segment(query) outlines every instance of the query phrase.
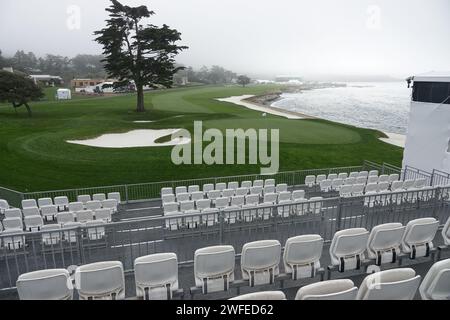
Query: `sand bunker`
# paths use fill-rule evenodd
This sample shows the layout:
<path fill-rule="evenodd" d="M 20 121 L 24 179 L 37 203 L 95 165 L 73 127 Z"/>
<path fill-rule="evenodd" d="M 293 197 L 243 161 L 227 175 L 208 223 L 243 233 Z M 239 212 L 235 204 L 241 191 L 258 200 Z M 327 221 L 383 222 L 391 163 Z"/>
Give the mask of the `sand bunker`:
<path fill-rule="evenodd" d="M 134 130 L 124 133 L 105 134 L 93 139 L 81 140 L 72 140 L 66 141 L 69 143 L 102 148 L 120 148 L 143 147 L 152 147 L 171 146 L 190 143 L 192 141 L 187 138 L 177 138 L 167 142 L 160 143 L 156 143 L 155 140 L 173 134 L 181 129 L 165 129 L 159 130 L 143 129 L 141 130 Z"/>
<path fill-rule="evenodd" d="M 237 105 L 243 106 L 247 108 L 265 113 L 271 114 L 284 117 L 290 119 L 303 119 L 302 117 L 294 115 L 292 113 L 275 110 L 271 108 L 262 106 L 248 102 L 249 101 L 242 101 L 249 98 L 254 97 L 254 95 L 243 95 L 241 96 L 234 96 L 226 98 L 217 99 L 215 99 L 219 101 L 233 103 Z"/>

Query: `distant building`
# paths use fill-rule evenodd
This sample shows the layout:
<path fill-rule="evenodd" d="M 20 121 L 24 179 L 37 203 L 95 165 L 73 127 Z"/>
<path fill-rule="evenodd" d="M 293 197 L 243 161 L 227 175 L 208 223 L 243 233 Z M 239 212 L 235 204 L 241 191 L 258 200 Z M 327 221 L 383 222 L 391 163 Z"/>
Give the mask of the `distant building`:
<path fill-rule="evenodd" d="M 89 90 L 89 87 L 95 87 L 106 82 L 112 82 L 115 80 L 107 79 L 75 79 L 71 80 L 71 88 L 73 88 L 76 92 L 80 92 L 87 89 Z"/>
<path fill-rule="evenodd" d="M 14 73 L 14 71 L 12 67 L 3 67 L 2 70 L 7 72 Z"/>
<path fill-rule="evenodd" d="M 302 81 L 302 77 L 298 76 L 280 75 L 281 76 L 276 76 L 275 81 L 278 82 L 298 82 Z"/>
<path fill-rule="evenodd" d="M 30 75 L 29 77 L 33 80 L 35 84 L 41 83 L 42 84 L 46 86 L 53 86 L 56 84 L 62 84 L 64 83 L 63 79 L 59 76 L 45 75 Z"/>

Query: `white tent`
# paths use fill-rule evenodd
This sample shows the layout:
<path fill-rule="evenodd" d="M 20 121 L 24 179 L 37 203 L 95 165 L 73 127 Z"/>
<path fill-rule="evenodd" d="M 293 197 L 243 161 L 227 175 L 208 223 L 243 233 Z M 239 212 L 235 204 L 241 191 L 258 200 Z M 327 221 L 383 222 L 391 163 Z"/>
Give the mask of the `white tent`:
<path fill-rule="evenodd" d="M 71 90 L 69 89 L 58 89 L 56 95 L 56 99 L 59 100 L 71 100 Z"/>

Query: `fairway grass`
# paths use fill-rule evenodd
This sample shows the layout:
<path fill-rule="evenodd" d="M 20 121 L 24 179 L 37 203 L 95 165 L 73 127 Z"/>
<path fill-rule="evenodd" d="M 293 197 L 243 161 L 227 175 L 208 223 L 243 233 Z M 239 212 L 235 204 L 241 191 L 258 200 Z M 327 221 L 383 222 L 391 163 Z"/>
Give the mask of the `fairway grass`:
<path fill-rule="evenodd" d="M 23 191 L 33 191 L 185 179 L 192 178 L 259 173 L 261 165 L 173 165 L 170 159 L 172 147 L 163 147 L 108 149 L 71 144 L 67 140 L 91 139 L 107 133 L 123 133 L 138 129 L 185 128 L 192 132 L 194 120 L 202 120 L 205 128 L 231 129 L 236 128 L 278 128 L 280 132 L 280 171 L 355 165 L 361 165 L 364 160 L 401 165 L 402 149 L 377 140 L 384 135 L 378 131 L 358 128 L 317 119 L 291 120 L 271 115 L 264 117 L 259 112 L 214 99 L 247 94 L 260 94 L 280 88 L 276 86 L 259 85 L 245 88 L 234 86 L 208 86 L 157 91 L 146 93 L 145 100 L 147 112 L 140 114 L 134 112 L 135 95 L 78 99 L 69 101 L 45 101 L 32 104 L 33 118 L 28 118 L 25 110 L 18 110 L 17 115 L 10 105 L 0 105 L 0 186 Z M 147 123 L 137 123 L 133 121 L 154 121 Z"/>

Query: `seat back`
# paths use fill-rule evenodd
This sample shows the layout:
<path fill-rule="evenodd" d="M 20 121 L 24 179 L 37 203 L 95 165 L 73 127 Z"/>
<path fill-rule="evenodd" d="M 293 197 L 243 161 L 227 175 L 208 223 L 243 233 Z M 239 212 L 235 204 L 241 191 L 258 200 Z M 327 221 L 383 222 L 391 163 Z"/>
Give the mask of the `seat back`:
<path fill-rule="evenodd" d="M 98 194 L 94 194 L 92 197 L 92 200 L 97 201 L 101 201 L 99 202 L 106 200 L 106 194 L 104 193 L 96 193 Z"/>
<path fill-rule="evenodd" d="M 231 205 L 234 206 L 239 206 L 237 207 L 244 205 L 245 201 L 245 197 L 243 196 L 235 196 L 231 198 Z"/>
<path fill-rule="evenodd" d="M 355 196 L 361 196 L 363 194 L 365 186 L 365 184 L 354 184 L 352 187 L 352 195 Z"/>
<path fill-rule="evenodd" d="M 254 194 L 261 195 L 263 190 L 263 187 L 261 186 L 254 186 L 250 188 L 250 194 Z"/>
<path fill-rule="evenodd" d="M 196 191 L 191 193 L 191 200 L 195 201 L 203 199 L 204 195 L 203 192 L 199 191 Z"/>
<path fill-rule="evenodd" d="M 355 178 L 355 179 L 359 177 L 359 172 L 352 172 L 349 174 L 349 178 Z"/>
<path fill-rule="evenodd" d="M 54 198 L 54 204 L 58 206 L 60 210 L 65 210 L 63 209 L 69 205 L 68 197 L 66 196 L 59 196 Z"/>
<path fill-rule="evenodd" d="M 196 201 L 196 208 L 199 210 L 203 210 L 211 207 L 211 200 L 209 199 L 201 199 Z M 216 201 L 216 206 L 217 204 L 217 199 Z"/>
<path fill-rule="evenodd" d="M 389 177 L 388 181 L 391 183 L 395 182 L 393 181 L 398 181 L 400 177 L 399 174 L 390 174 Z"/>
<path fill-rule="evenodd" d="M 275 193 L 266 193 L 268 194 L 264 194 L 264 197 L 263 202 L 267 204 L 270 203 L 272 204 L 276 203 L 278 195 Z"/>
<path fill-rule="evenodd" d="M 214 246 L 202 248 L 195 251 L 194 258 L 194 272 L 196 285 L 202 287 L 203 293 L 228 290 L 228 283 L 234 280 L 235 256 L 235 251 L 232 245 L 223 245 L 221 246 Z"/>
<path fill-rule="evenodd" d="M 315 183 L 316 177 L 313 175 L 309 175 L 305 177 L 305 185 L 310 187 L 314 185 Z"/>
<path fill-rule="evenodd" d="M 320 183 L 320 188 L 321 190 L 326 192 L 327 190 L 328 192 L 332 185 L 332 180 L 326 179 L 327 180 L 322 180 Z"/>
<path fill-rule="evenodd" d="M 367 180 L 367 183 L 370 184 L 374 183 L 378 183 L 379 179 L 378 176 L 369 176 Z"/>
<path fill-rule="evenodd" d="M 39 231 L 40 229 L 43 225 L 43 220 L 41 216 L 39 215 L 36 215 L 32 216 L 25 216 L 24 221 L 26 229 L 26 230 L 31 231 Z"/>
<path fill-rule="evenodd" d="M 363 176 L 359 176 L 358 179 L 357 177 L 355 183 L 358 184 L 364 184 L 364 186 L 367 182 L 367 177 Z"/>
<path fill-rule="evenodd" d="M 215 202 L 215 207 L 220 209 L 225 208 L 229 206 L 230 198 L 226 197 L 220 197 L 222 198 L 217 198 Z"/>
<path fill-rule="evenodd" d="M 370 258 L 375 259 L 381 259 L 380 264 L 383 259 L 382 253 L 391 250 L 395 250 L 395 254 L 397 254 L 399 250 L 404 233 L 406 228 L 400 223 L 386 223 L 374 227 L 371 232 L 367 244 L 367 249 Z M 388 262 L 391 262 L 397 258 L 391 256 L 391 260 Z"/>
<path fill-rule="evenodd" d="M 188 193 L 178 193 L 176 196 L 176 201 L 178 202 L 189 201 L 190 199 L 190 194 Z"/>
<path fill-rule="evenodd" d="M 235 195 L 235 189 L 226 189 L 222 191 L 222 197 L 227 197 L 229 198 Z"/>
<path fill-rule="evenodd" d="M 79 202 L 83 203 L 84 206 L 88 201 L 91 201 L 91 196 L 89 195 L 78 195 L 77 198 L 77 202 Z"/>
<path fill-rule="evenodd" d="M 114 199 L 118 202 L 116 203 L 119 204 L 121 203 L 121 197 L 120 192 L 111 192 L 107 194 L 107 198 L 110 199 Z M 170 193 L 174 193 L 172 191 L 172 188 L 170 188 Z"/>
<path fill-rule="evenodd" d="M 389 186 L 390 182 L 389 179 L 389 175 L 380 175 L 378 179 L 378 183 L 380 183 L 387 182 Z"/>
<path fill-rule="evenodd" d="M 403 187 L 404 182 L 403 181 L 399 181 L 395 180 L 397 181 L 393 181 L 391 185 L 391 191 L 400 191 L 404 188 Z"/>
<path fill-rule="evenodd" d="M 369 176 L 378 176 L 379 173 L 378 170 L 373 170 L 369 171 Z"/>
<path fill-rule="evenodd" d="M 18 218 L 22 219 L 22 211 L 18 208 L 14 208 L 10 209 L 6 209 L 4 213 L 5 217 L 5 219 L 12 218 Z"/>
<path fill-rule="evenodd" d="M 276 193 L 287 192 L 288 188 L 288 185 L 286 184 L 278 184 L 276 187 Z"/>
<path fill-rule="evenodd" d="M 21 200 L 22 209 L 29 208 L 39 207 L 38 206 L 36 202 L 36 200 L 32 199 Z"/>
<path fill-rule="evenodd" d="M 284 192 L 280 192 L 278 195 L 278 203 L 279 203 L 291 200 L 291 192 L 285 191 Z"/>
<path fill-rule="evenodd" d="M 412 300 L 419 286 L 421 277 L 415 273 L 414 269 L 408 268 L 399 268 L 397 269 L 385 270 L 368 275 L 363 281 L 360 287 L 357 298 L 359 300 Z"/>
<path fill-rule="evenodd" d="M 346 180 L 344 179 L 348 178 L 348 174 L 344 172 L 345 173 L 339 173 L 338 175 L 338 179 Z"/>
<path fill-rule="evenodd" d="M 187 187 L 185 186 L 179 186 L 175 188 L 175 195 L 178 196 L 178 194 L 183 193 L 188 193 L 187 191 Z"/>
<path fill-rule="evenodd" d="M 75 284 L 81 300 L 94 299 L 123 299 L 125 286 L 124 276 L 122 263 L 118 261 L 106 261 L 104 262 L 99 262 L 81 266 L 76 269 L 75 276 Z"/>
<path fill-rule="evenodd" d="M 22 210 L 22 212 L 24 217 L 35 216 L 39 216 L 40 214 L 40 210 L 36 207 L 27 207 Z"/>
<path fill-rule="evenodd" d="M 294 266 L 307 266 L 312 264 L 314 269 L 321 267 L 319 262 L 322 252 L 324 240 L 320 235 L 302 235 L 287 239 L 283 256 L 283 260 L 286 272 L 292 272 Z M 309 274 L 311 276 L 311 270 Z"/>
<path fill-rule="evenodd" d="M 39 198 L 38 200 L 38 204 L 39 208 L 43 207 L 44 206 L 48 206 L 53 205 L 53 202 L 51 198 Z"/>
<path fill-rule="evenodd" d="M 354 177 L 348 177 L 350 178 L 346 178 L 344 181 L 344 184 L 353 185 L 356 183 L 356 178 Z"/>
<path fill-rule="evenodd" d="M 103 209 L 99 209 L 95 210 L 95 220 L 100 220 L 106 223 L 110 222 L 112 220 L 111 211 L 109 208 L 101 208 Z"/>
<path fill-rule="evenodd" d="M 439 300 L 450 299 L 450 258 L 445 260 L 439 261 L 433 264 L 424 278 L 419 288 L 420 294 L 423 300 Z"/>
<path fill-rule="evenodd" d="M 80 211 L 76 212 L 76 214 L 77 222 L 84 223 L 94 220 L 94 215 L 92 210 L 83 210 L 85 211 Z"/>
<path fill-rule="evenodd" d="M 323 181 L 327 179 L 326 175 L 322 174 L 318 174 L 320 175 L 317 175 L 316 180 L 316 184 L 320 184 Z"/>
<path fill-rule="evenodd" d="M 194 210 L 195 206 L 195 202 L 190 200 L 191 201 L 186 201 L 180 202 L 180 211 L 185 212 L 185 211 Z"/>
<path fill-rule="evenodd" d="M 235 297 L 228 300 L 249 300 L 247 301 L 256 300 L 287 300 L 285 294 L 281 291 L 261 291 L 263 292 L 258 292 L 241 295 Z"/>
<path fill-rule="evenodd" d="M 249 189 L 244 187 L 242 188 L 240 188 L 236 189 L 235 195 L 238 196 L 244 196 L 248 194 Z"/>
<path fill-rule="evenodd" d="M 273 178 L 269 179 L 266 179 L 264 182 L 264 187 L 269 186 L 275 186 L 275 179 L 271 179 Z"/>
<path fill-rule="evenodd" d="M 385 181 L 386 182 L 379 182 L 377 188 L 377 192 L 385 192 L 389 190 L 389 182 Z"/>
<path fill-rule="evenodd" d="M 221 191 L 219 190 L 211 190 L 213 191 L 209 191 L 207 194 L 208 199 L 214 200 L 220 197 L 221 197 Z"/>
<path fill-rule="evenodd" d="M 228 185 L 228 189 L 237 190 L 235 189 L 239 188 L 239 183 L 236 181 L 232 181 L 234 182 L 229 182 Z"/>
<path fill-rule="evenodd" d="M 404 190 L 408 190 L 414 187 L 415 181 L 414 179 L 408 179 L 403 182 L 403 188 Z"/>
<path fill-rule="evenodd" d="M 278 240 L 261 240 L 263 241 L 258 241 L 247 243 L 242 247 L 241 264 L 242 274 L 244 279 L 250 279 L 250 285 L 252 286 L 256 283 L 272 283 L 274 276 L 278 274 L 279 270 L 278 265 L 280 261 L 281 249 L 281 245 Z M 260 279 L 255 273 L 262 273 L 262 277 Z"/>
<path fill-rule="evenodd" d="M 360 171 L 358 177 L 363 177 L 367 178 L 369 176 L 369 172 L 367 171 Z"/>
<path fill-rule="evenodd" d="M 301 199 L 304 199 L 305 197 L 305 191 L 303 190 L 296 190 L 292 192 L 292 199 L 293 201 L 297 201 Z"/>
<path fill-rule="evenodd" d="M 192 185 L 188 186 L 188 193 L 193 194 L 191 193 L 198 192 L 200 191 L 200 186 L 198 185 Z"/>
<path fill-rule="evenodd" d="M 136 294 L 138 298 L 149 299 L 171 299 L 173 291 L 178 289 L 178 261 L 175 253 L 158 253 L 137 258 L 134 262 L 134 270 L 136 289 Z"/>
<path fill-rule="evenodd" d="M 366 185 L 365 189 L 365 193 L 372 192 L 377 192 L 378 188 L 378 184 L 376 183 L 370 183 Z"/>
<path fill-rule="evenodd" d="M 165 187 L 161 189 L 161 196 L 173 194 L 173 189 L 170 187 Z"/>
<path fill-rule="evenodd" d="M 68 207 L 70 212 L 75 212 L 84 210 L 84 207 L 82 202 L 73 202 L 69 203 Z"/>
<path fill-rule="evenodd" d="M 217 183 L 215 187 L 215 191 L 216 190 L 222 191 L 226 189 L 226 183 Z"/>
<path fill-rule="evenodd" d="M 69 272 L 65 269 L 48 269 L 46 270 L 41 270 L 27 273 L 20 275 L 16 283 L 18 293 L 20 300 L 71 300 L 73 296 L 73 287 L 70 279 Z"/>
<path fill-rule="evenodd" d="M 422 188 L 426 186 L 426 179 L 424 178 L 419 178 L 421 179 L 416 179 L 413 186 L 415 188 Z"/>
<path fill-rule="evenodd" d="M 352 258 L 358 255 L 360 256 L 360 260 L 363 260 L 364 256 L 363 254 L 366 248 L 369 235 L 369 232 L 364 228 L 350 228 L 352 229 L 347 229 L 336 232 L 333 238 L 332 242 L 330 246 L 330 253 L 331 261 L 333 265 L 339 265 L 343 268 L 347 268 L 347 266 L 342 266 L 342 262 L 341 258 Z"/>
<path fill-rule="evenodd" d="M 23 225 L 22 218 L 17 217 L 13 217 L 11 218 L 7 218 L 3 220 L 3 226 L 5 230 L 15 230 L 22 231 L 23 229 Z"/>
<path fill-rule="evenodd" d="M 328 173 L 327 179 L 329 180 L 333 180 L 338 178 L 338 174 L 334 173 L 330 173 L 329 175 Z"/>
<path fill-rule="evenodd" d="M 245 196 L 245 204 L 248 205 L 257 205 L 259 202 L 259 195 L 257 194 L 253 194 Z"/>
<path fill-rule="evenodd" d="M 405 252 L 411 252 L 414 246 L 424 245 L 428 245 L 431 250 L 432 246 L 432 242 L 434 238 L 437 231 L 440 222 L 433 218 L 420 218 L 408 222 L 402 241 L 402 250 Z"/>
<path fill-rule="evenodd" d="M 353 185 L 342 185 L 339 191 L 340 196 L 343 197 L 347 197 L 351 196 L 353 188 Z"/>
<path fill-rule="evenodd" d="M 250 181 L 245 181 L 241 182 L 241 187 L 244 188 L 250 189 L 252 186 L 252 182 Z"/>
<path fill-rule="evenodd" d="M 449 246 L 450 244 L 450 217 L 449 217 L 446 222 L 443 228 L 441 233 L 445 243 L 445 245 Z"/>
<path fill-rule="evenodd" d="M 98 200 L 91 200 L 93 201 L 88 201 L 85 205 L 87 210 L 94 210 L 101 209 L 102 207 L 102 205 L 100 201 Z"/>
<path fill-rule="evenodd" d="M 179 210 L 179 204 L 174 202 L 175 203 L 165 203 L 163 206 L 164 214 L 178 212 Z"/>
<path fill-rule="evenodd" d="M 204 184 L 202 187 L 202 191 L 205 193 L 207 193 L 213 190 L 214 190 L 214 184 Z"/>
<path fill-rule="evenodd" d="M 69 222 L 74 222 L 74 217 L 72 213 L 70 212 L 61 212 L 56 215 L 57 223 L 61 225 L 63 225 Z"/>
<path fill-rule="evenodd" d="M 354 285 L 353 281 L 346 279 L 340 279 L 334 280 L 323 281 L 304 286 L 298 290 L 296 295 L 295 300 L 355 300 L 358 290 Z"/>

